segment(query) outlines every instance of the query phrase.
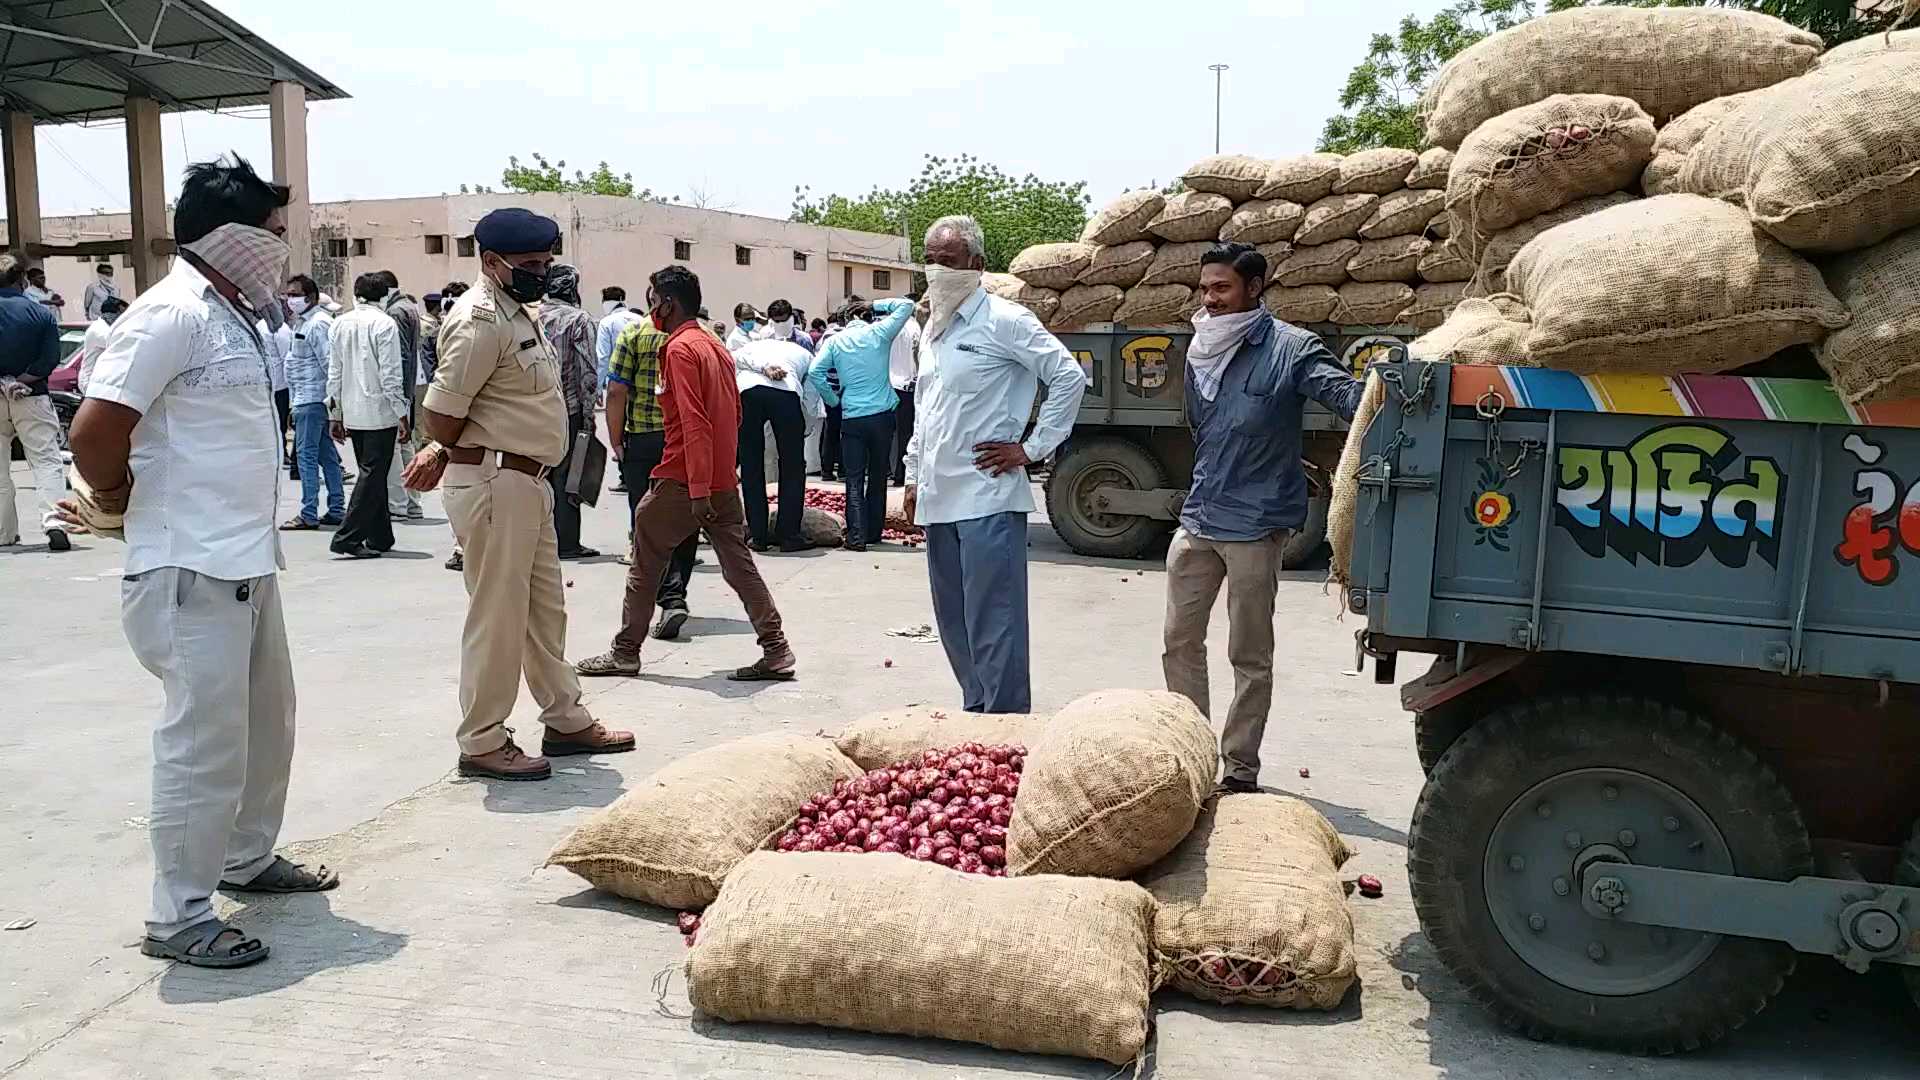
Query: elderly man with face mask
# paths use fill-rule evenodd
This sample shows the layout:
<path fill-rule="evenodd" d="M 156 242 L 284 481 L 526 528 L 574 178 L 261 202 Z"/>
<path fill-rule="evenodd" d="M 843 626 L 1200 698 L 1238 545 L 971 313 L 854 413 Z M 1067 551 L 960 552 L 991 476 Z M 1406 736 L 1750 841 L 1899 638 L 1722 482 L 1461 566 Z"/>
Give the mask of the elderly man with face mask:
<path fill-rule="evenodd" d="M 987 293 L 980 285 L 986 242 L 977 221 L 959 216 L 938 219 L 926 234 L 928 321 L 921 341 L 914 430 L 904 458 L 906 513 L 926 530 L 928 566 L 936 622 L 968 712 L 1010 713 L 1030 712 L 1027 582 L 1027 515 L 1035 508 L 1025 467 L 1050 455 L 1069 434 L 1088 380 L 1072 354 L 1026 309 Z M 1043 382 L 1048 391 L 1031 435 L 1020 440 Z"/>
<path fill-rule="evenodd" d="M 551 775 L 550 756 L 624 752 L 635 748 L 632 733 L 608 730 L 583 706 L 579 682 L 565 657 L 566 611 L 548 474 L 567 454 L 569 430 L 559 361 L 535 319 L 532 306 L 546 295 L 558 227 L 552 220 L 518 207 L 493 210 L 476 224 L 474 236 L 481 255 L 481 275 L 442 321 L 438 367 L 423 404 L 423 423 L 437 444 L 418 454 L 405 472 L 409 489 L 430 491 L 445 476 L 445 506 L 461 546 L 469 606 L 462 639 L 458 770 L 462 775 L 503 780 L 545 780 Z M 529 757 L 518 748 L 504 724 L 513 711 L 522 674 L 541 709 L 543 757 Z"/>
<path fill-rule="evenodd" d="M 1246 244 L 1221 244 L 1202 256 L 1201 285 L 1205 308 L 1192 317 L 1195 333 L 1186 354 L 1185 411 L 1196 444 L 1192 482 L 1168 556 L 1163 668 L 1168 689 L 1187 696 L 1210 715 L 1206 651 L 1206 628 L 1222 583 L 1227 584 L 1230 627 L 1228 647 L 1236 688 L 1222 732 L 1223 787 L 1236 793 L 1257 790 L 1261 743 L 1273 691 L 1274 607 L 1282 550 L 1307 513 L 1307 487 L 1301 467 L 1302 411 L 1308 397 L 1350 420 L 1363 386 L 1344 370 L 1317 336 L 1272 317 L 1258 302 L 1268 270 L 1263 256 Z"/>

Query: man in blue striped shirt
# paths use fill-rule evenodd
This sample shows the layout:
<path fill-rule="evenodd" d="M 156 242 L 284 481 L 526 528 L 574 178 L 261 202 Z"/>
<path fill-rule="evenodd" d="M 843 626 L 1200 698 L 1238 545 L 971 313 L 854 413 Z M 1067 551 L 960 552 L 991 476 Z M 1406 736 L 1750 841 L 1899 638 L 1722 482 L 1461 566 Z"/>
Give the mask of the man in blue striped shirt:
<path fill-rule="evenodd" d="M 913 316 L 914 302 L 901 297 L 873 301 L 874 322 L 855 322 L 823 343 L 807 378 L 825 402 L 842 408 L 841 431 L 842 467 L 845 475 L 847 506 L 846 548 L 857 552 L 881 541 L 886 513 L 886 499 L 898 399 L 890 380 L 892 344 Z M 841 386 L 837 394 L 829 381 L 829 372 L 837 372 Z"/>

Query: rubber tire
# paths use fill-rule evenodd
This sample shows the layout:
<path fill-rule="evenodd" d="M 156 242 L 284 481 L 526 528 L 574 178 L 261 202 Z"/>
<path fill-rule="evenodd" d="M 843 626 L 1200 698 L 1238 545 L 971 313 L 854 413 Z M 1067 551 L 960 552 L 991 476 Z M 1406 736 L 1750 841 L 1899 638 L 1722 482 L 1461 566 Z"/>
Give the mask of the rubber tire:
<path fill-rule="evenodd" d="M 1281 565 L 1284 570 L 1299 570 L 1307 567 L 1321 551 L 1327 540 L 1327 526 L 1331 500 L 1331 495 L 1310 495 L 1307 507 L 1307 516 L 1302 526 L 1281 550 Z"/>
<path fill-rule="evenodd" d="M 1472 724 L 1472 718 L 1464 709 L 1443 705 L 1433 710 L 1415 714 L 1414 721 L 1415 749 L 1424 774 L 1430 776 L 1444 754 Z"/>
<path fill-rule="evenodd" d="M 1920 886 L 1920 823 L 1916 823 L 1914 832 L 1903 849 L 1894 873 L 1894 884 L 1907 886 Z M 1900 971 L 1910 997 L 1916 1005 L 1920 1007 L 1920 968 L 1902 965 Z M 1908 912 L 1909 919 L 1916 913 Z"/>
<path fill-rule="evenodd" d="M 1485 844 L 1495 824 L 1515 799 L 1545 778 L 1588 766 L 1633 769 L 1669 783 L 1697 802 L 1721 831 L 1740 875 L 1785 881 L 1812 872 L 1811 843 L 1798 807 L 1772 771 L 1732 736 L 1694 713 L 1633 696 L 1571 695 L 1538 699 L 1500 709 L 1466 730 L 1439 760 L 1417 803 L 1410 831 L 1408 869 L 1413 900 L 1423 930 L 1440 960 L 1504 1026 L 1536 1039 L 1560 1041 L 1626 1053 L 1665 1054 L 1715 1043 L 1759 1013 L 1778 992 L 1797 961 L 1786 944 L 1726 937 L 1698 968 L 1674 983 L 1646 994 L 1611 997 L 1576 992 L 1535 971 L 1506 945 L 1488 910 L 1483 878 Z"/>
<path fill-rule="evenodd" d="M 1164 487 L 1165 471 L 1158 459 L 1146 448 L 1130 440 L 1110 435 L 1071 441 L 1045 485 L 1049 517 L 1055 531 L 1075 552 L 1088 556 L 1114 558 L 1138 558 L 1153 548 L 1157 542 L 1172 531 L 1172 523 L 1141 517 L 1116 536 L 1103 536 L 1088 531 L 1077 522 L 1071 492 L 1081 473 L 1096 465 L 1115 464 L 1130 475 L 1139 491 Z"/>

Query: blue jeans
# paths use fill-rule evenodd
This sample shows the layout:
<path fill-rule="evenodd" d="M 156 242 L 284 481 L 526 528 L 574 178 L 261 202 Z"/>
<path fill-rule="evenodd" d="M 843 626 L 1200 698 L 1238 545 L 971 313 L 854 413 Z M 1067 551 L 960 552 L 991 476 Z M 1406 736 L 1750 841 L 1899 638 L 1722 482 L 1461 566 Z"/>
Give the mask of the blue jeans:
<path fill-rule="evenodd" d="M 293 405 L 296 457 L 300 468 L 302 490 L 301 519 L 310 522 L 317 521 L 318 487 L 323 471 L 328 493 L 328 515 L 337 519 L 343 516 L 345 504 L 340 455 L 330 436 L 327 409 L 323 403 Z"/>
<path fill-rule="evenodd" d="M 1027 514 L 1004 512 L 970 520 L 929 525 L 925 529 L 932 602 L 941 640 L 962 691 L 963 708 L 969 712 L 1020 713 L 1031 712 L 1028 609 Z"/>

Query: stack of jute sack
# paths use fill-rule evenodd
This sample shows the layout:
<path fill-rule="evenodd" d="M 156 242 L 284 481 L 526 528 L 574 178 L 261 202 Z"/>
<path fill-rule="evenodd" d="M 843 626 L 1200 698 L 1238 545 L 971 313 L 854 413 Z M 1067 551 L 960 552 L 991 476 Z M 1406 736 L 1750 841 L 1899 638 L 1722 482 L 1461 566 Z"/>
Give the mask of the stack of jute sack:
<path fill-rule="evenodd" d="M 1437 253 L 1427 228 L 1442 212 L 1451 152 L 1378 149 L 1352 155 L 1306 154 L 1274 161 L 1241 155 L 1214 155 L 1196 163 L 1180 177 L 1185 190 L 1169 196 L 1156 191 L 1130 191 L 1094 215 L 1078 242 L 1035 245 L 1015 256 L 1010 275 L 994 275 L 986 285 L 997 294 L 1023 304 L 1056 331 L 1111 321 L 1135 326 L 1185 322 L 1199 306 L 1200 258 L 1216 242 L 1249 243 L 1266 256 L 1269 277 L 1263 301 L 1279 317 L 1302 323 L 1394 324 L 1412 320 L 1435 326 L 1443 309 L 1459 298 L 1472 268 Z"/>
<path fill-rule="evenodd" d="M 1550 14 L 1484 40 L 1451 61 L 1436 78 L 1425 105 L 1428 140 L 1458 149 L 1447 192 L 1451 244 L 1476 264 L 1469 293 L 1486 300 L 1459 306 L 1445 325 L 1413 344 L 1415 357 L 1463 362 L 1528 363 L 1574 371 L 1665 375 L 1730 371 L 1799 346 L 1813 346 L 1842 396 L 1854 402 L 1920 394 L 1920 239 L 1903 232 L 1920 225 L 1920 34 L 1877 35 L 1822 55 L 1819 38 L 1766 15 L 1718 8 L 1597 8 Z"/>
<path fill-rule="evenodd" d="M 1216 763 L 1213 731 L 1187 699 L 1161 691 L 1096 692 L 1048 716 L 986 716 L 920 708 L 889 711 L 857 721 L 838 736 L 761 735 L 711 747 L 663 769 L 577 828 L 548 858 L 611 892 L 667 907 L 705 908 L 684 969 L 694 1006 L 723 1020 L 800 1023 L 970 1041 L 1013 1050 L 1136 1062 L 1148 1035 L 1151 993 L 1164 984 L 1211 1000 L 1303 1008 L 1333 1008 L 1355 980 L 1352 928 L 1337 870 L 1350 853 L 1329 824 L 1309 805 L 1277 795 L 1211 796 Z M 804 805 L 818 813 L 828 808 L 818 795 L 842 780 L 860 787 L 927 753 L 979 743 L 1025 746 L 1022 774 L 1007 826 L 1005 877 L 976 875 L 892 854 L 770 850 Z"/>

